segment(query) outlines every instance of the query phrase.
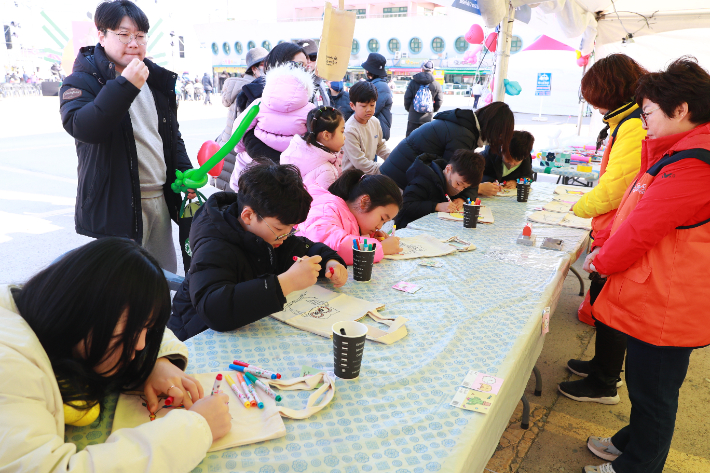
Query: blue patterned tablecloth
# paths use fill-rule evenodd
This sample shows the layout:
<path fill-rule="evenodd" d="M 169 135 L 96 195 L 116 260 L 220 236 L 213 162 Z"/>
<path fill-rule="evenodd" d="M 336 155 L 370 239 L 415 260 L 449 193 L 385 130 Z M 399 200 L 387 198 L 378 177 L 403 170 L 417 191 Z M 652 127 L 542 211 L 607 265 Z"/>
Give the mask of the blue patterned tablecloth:
<path fill-rule="evenodd" d="M 580 178 L 585 179 L 589 181 L 595 181 L 599 179 L 599 171 L 595 170 L 591 172 L 581 172 L 572 167 L 550 167 L 549 174 L 559 175 L 567 177 Z M 533 165 L 532 168 L 533 172 L 540 173 L 546 173 L 547 167 L 537 165 Z"/>
<path fill-rule="evenodd" d="M 384 261 L 374 266 L 371 283 L 348 282 L 340 291 L 361 298 L 385 303 L 383 314 L 407 317 L 408 337 L 390 346 L 367 341 L 360 378 L 353 380 L 336 380 L 336 396 L 328 407 L 305 421 L 284 419 L 288 434 L 284 438 L 209 454 L 193 473 L 234 472 L 272 473 L 301 472 L 379 472 L 418 473 L 438 471 L 483 471 L 521 395 L 545 338 L 539 334 L 542 308 L 555 304 L 570 263 L 587 241 L 586 231 L 535 226 L 536 233 L 565 237 L 564 253 L 523 247 L 514 243 L 530 212 L 551 199 L 555 184 L 534 183 L 528 204 L 516 202 L 515 196 L 483 199 L 492 208 L 496 222 L 492 225 L 479 224 L 477 229 L 464 229 L 461 223 L 444 221 L 430 215 L 397 232 L 397 236 L 409 236 L 424 231 L 442 238 L 456 235 L 477 245 L 477 250 L 435 258 L 444 264 L 441 268 L 418 266 L 418 260 Z M 230 333 L 205 332 L 187 341 L 190 357 L 188 372 L 208 372 L 222 370 L 235 358 L 281 372 L 286 378 L 299 376 L 302 365 L 330 371 L 333 365 L 332 341 L 267 318 Z M 496 403 L 488 414 L 470 412 L 449 406 L 455 390 L 468 370 L 478 370 L 506 379 Z M 101 425 L 67 429 L 66 439 L 80 446 L 103 442 L 110 431 L 112 418 L 110 414 Z M 303 407 L 310 392 L 285 392 L 282 404 L 294 408 Z M 415 295 L 393 290 L 392 285 L 403 280 L 423 286 Z M 108 402 L 111 411 L 116 400 Z"/>

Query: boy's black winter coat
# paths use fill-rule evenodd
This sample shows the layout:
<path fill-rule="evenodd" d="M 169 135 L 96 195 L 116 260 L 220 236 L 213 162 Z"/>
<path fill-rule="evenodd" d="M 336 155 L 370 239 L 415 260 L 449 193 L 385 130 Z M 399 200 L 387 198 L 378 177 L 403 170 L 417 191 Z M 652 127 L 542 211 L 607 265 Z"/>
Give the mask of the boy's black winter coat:
<path fill-rule="evenodd" d="M 320 277 L 325 277 L 325 265 L 330 259 L 345 264 L 335 251 L 322 243 L 315 243 L 303 237 L 294 236 L 287 238 L 281 246 L 274 248 L 259 237 L 243 229 L 239 223 L 238 194 L 222 192 L 212 195 L 194 216 L 190 237 L 193 254 L 190 270 L 173 301 L 173 310 L 168 326 L 180 340 L 185 340 L 209 328 L 219 332 L 231 331 L 282 310 L 286 301 L 276 276 L 286 271 L 294 264 L 293 256 L 299 257 L 320 255 L 322 259 Z"/>

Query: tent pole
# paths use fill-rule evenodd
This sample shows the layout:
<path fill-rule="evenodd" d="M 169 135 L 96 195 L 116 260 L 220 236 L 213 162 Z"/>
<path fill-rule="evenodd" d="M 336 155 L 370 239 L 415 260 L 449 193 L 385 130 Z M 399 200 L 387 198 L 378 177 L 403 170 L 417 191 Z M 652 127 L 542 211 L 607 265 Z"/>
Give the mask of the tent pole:
<path fill-rule="evenodd" d="M 515 10 L 510 0 L 508 2 L 508 12 L 500 24 L 497 48 L 497 56 L 493 94 L 493 101 L 505 101 L 505 96 L 504 80 L 507 75 L 510 56 L 511 41 Z"/>
<path fill-rule="evenodd" d="M 577 123 L 577 136 L 581 136 L 581 130 L 583 118 L 583 115 L 586 102 L 584 98 L 580 98 L 580 106 Z M 582 78 L 586 72 L 587 69 L 587 65 L 584 65 L 582 73 Z"/>

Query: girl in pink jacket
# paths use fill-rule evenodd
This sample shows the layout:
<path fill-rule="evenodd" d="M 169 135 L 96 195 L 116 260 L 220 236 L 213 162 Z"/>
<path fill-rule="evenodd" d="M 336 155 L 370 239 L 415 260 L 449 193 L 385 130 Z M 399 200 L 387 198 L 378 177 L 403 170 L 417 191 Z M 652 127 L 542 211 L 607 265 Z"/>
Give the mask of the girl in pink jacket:
<path fill-rule="evenodd" d="M 307 132 L 302 136 L 297 135 L 293 137 L 289 146 L 281 155 L 281 164 L 294 164 L 300 171 L 305 185 L 308 189 L 315 184 L 326 190 L 340 175 L 341 171 L 342 154 L 340 152 L 345 140 L 344 133 L 345 124 L 342 112 L 332 107 L 322 107 L 310 111 L 307 118 Z"/>
<path fill-rule="evenodd" d="M 241 173 L 254 159 L 261 160 L 267 158 L 279 164 L 281 153 L 286 150 L 293 137 L 305 133 L 308 112 L 315 107 L 309 100 L 314 91 L 313 74 L 290 62 L 268 70 L 266 74 L 266 82 L 261 99 L 260 110 L 256 118 L 252 123 L 249 130 L 236 147 L 237 155 L 235 166 L 229 185 L 236 193 L 238 189 L 238 180 Z M 235 129 L 239 124 L 239 120 L 235 120 Z"/>
<path fill-rule="evenodd" d="M 327 190 L 314 184 L 309 190 L 313 199 L 306 221 L 299 225 L 299 234 L 315 242 L 323 242 L 335 250 L 349 266 L 353 261 L 353 240 L 357 240 L 363 245 L 365 239 L 384 239 L 376 245 L 374 261 L 378 262 L 387 254 L 396 254 L 400 252 L 399 239 L 393 235 L 389 237 L 380 230 L 383 224 L 395 217 L 402 205 L 402 195 L 396 183 L 389 177 L 382 175 L 365 175 L 361 170 L 353 169 L 343 173 Z"/>

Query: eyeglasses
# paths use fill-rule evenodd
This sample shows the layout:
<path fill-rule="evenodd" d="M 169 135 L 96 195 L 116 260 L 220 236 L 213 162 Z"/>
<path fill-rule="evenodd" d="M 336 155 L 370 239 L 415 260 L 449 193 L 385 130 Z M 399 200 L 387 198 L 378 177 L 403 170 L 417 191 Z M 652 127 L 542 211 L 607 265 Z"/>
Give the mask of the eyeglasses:
<path fill-rule="evenodd" d="M 137 35 L 122 33 L 117 33 L 111 30 L 106 30 L 112 33 L 117 36 L 120 42 L 126 45 L 130 44 L 135 38 L 137 45 L 146 45 L 148 41 L 148 35 L 142 33 Z"/>
<path fill-rule="evenodd" d="M 649 112 L 645 112 L 641 111 L 640 113 L 640 117 L 642 121 L 644 126 L 648 127 L 647 117 L 656 111 L 660 109 L 660 107 L 656 107 L 658 108 L 652 110 Z"/>
<path fill-rule="evenodd" d="M 297 227 L 295 225 L 288 233 L 277 236 L 276 233 L 271 226 L 267 223 L 265 219 L 258 214 L 257 215 L 267 226 L 274 235 L 275 237 L 275 241 L 279 241 L 287 238 L 294 235 L 297 231 Z"/>
<path fill-rule="evenodd" d="M 308 56 L 308 57 L 311 62 L 316 62 L 317 60 L 317 54 L 312 54 Z"/>

